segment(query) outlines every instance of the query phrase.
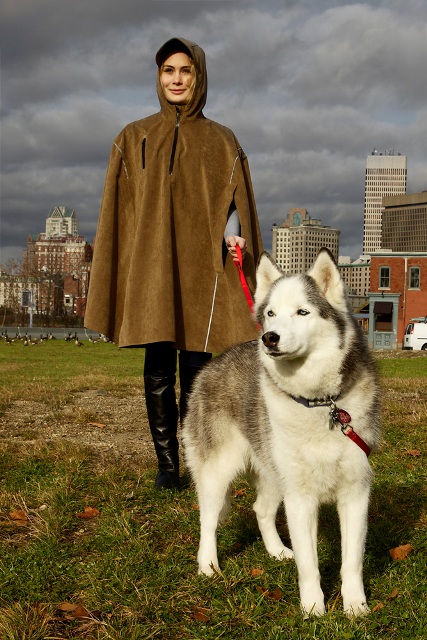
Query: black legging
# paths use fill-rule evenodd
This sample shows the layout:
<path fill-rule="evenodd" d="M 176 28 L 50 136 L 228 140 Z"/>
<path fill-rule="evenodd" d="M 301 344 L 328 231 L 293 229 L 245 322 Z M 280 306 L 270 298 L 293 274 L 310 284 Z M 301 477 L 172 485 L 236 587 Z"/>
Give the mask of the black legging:
<path fill-rule="evenodd" d="M 172 376 L 176 374 L 177 360 L 177 349 L 169 342 L 159 342 L 146 345 L 145 355 L 144 376 Z M 199 368 L 212 358 L 212 353 L 181 350 L 179 358 L 180 363 L 180 367 L 192 367 Z"/>

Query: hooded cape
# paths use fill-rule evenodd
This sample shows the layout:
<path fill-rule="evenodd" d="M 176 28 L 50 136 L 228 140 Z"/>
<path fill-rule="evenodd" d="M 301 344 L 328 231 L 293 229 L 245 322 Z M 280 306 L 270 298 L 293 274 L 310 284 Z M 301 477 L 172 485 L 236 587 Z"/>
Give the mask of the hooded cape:
<path fill-rule="evenodd" d="M 205 117 L 202 111 L 206 101 L 207 79 L 204 52 L 198 45 L 180 38 L 165 44 L 158 52 L 157 59 L 166 46 L 174 42 L 188 50 L 196 68 L 196 84 L 190 104 L 181 107 L 168 103 L 163 93 L 158 74 L 157 91 L 161 108 L 158 113 L 127 125 L 114 141 L 108 167 L 98 223 L 85 317 L 85 326 L 106 335 L 120 346 L 135 346 L 161 341 L 171 342 L 180 350 L 219 352 L 235 343 L 257 339 L 258 333 L 239 281 L 238 271 L 226 249 L 223 237 L 230 206 L 234 201 L 247 247 L 243 268 L 251 291 L 255 286 L 255 266 L 262 249 L 262 245 L 247 159 L 231 130 Z"/>

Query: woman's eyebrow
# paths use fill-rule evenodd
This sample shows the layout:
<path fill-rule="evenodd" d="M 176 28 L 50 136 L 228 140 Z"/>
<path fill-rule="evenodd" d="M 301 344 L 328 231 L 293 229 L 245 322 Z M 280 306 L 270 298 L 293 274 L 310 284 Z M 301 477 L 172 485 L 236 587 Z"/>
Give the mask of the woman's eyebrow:
<path fill-rule="evenodd" d="M 180 70 L 190 70 L 192 69 L 192 65 L 184 65 L 180 67 L 177 68 Z M 174 69 L 176 69 L 176 67 L 168 64 L 169 65 L 164 65 L 163 70 Z"/>

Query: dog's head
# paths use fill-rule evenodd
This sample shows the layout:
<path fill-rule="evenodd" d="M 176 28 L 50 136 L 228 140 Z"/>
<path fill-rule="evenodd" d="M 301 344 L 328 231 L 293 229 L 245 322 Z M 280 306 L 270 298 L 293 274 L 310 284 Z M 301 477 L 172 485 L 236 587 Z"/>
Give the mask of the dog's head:
<path fill-rule="evenodd" d="M 321 345 L 322 340 L 327 340 L 329 344 L 342 344 L 348 312 L 344 285 L 332 255 L 327 249 L 322 249 L 308 274 L 287 276 L 281 271 L 266 252 L 261 255 L 257 269 L 257 286 L 255 296 L 255 309 L 258 321 L 262 328 L 263 351 L 272 358 L 279 359 L 283 358 L 290 359 L 303 357 Z"/>

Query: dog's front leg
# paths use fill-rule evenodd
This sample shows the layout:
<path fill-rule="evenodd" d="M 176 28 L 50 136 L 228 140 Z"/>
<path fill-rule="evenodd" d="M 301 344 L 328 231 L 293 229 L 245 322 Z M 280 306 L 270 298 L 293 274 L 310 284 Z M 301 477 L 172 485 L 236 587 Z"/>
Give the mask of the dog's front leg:
<path fill-rule="evenodd" d="M 363 583 L 363 560 L 367 528 L 367 522 L 369 498 L 369 487 L 357 484 L 338 497 L 337 505 L 340 521 L 342 549 L 342 565 L 341 569 L 343 605 L 345 613 L 349 616 L 367 615 L 369 608 L 366 601 Z"/>
<path fill-rule="evenodd" d="M 295 492 L 285 496 L 285 507 L 289 532 L 298 572 L 299 586 L 302 612 L 305 616 L 312 615 L 319 616 L 325 614 L 324 597 L 320 584 L 320 575 L 318 565 L 317 542 L 318 514 L 318 501 Z"/>

